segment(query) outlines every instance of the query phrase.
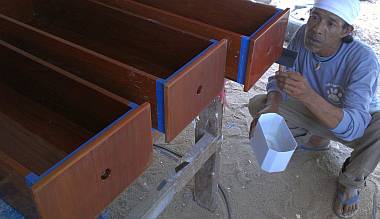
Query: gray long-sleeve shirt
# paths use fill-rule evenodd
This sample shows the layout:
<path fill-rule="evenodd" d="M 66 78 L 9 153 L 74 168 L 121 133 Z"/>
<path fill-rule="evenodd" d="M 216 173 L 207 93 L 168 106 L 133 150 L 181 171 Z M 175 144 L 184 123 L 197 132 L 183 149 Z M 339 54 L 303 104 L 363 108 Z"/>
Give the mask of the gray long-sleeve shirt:
<path fill-rule="evenodd" d="M 348 141 L 351 141 L 362 136 L 365 130 L 368 126 L 372 118 L 370 114 L 380 110 L 380 98 L 376 95 L 378 79 L 380 69 L 378 59 L 372 49 L 360 41 L 355 40 L 351 43 L 343 43 L 337 53 L 329 57 L 320 57 L 309 50 L 305 48 L 304 41 L 305 29 L 305 25 L 298 30 L 288 47 L 289 49 L 300 52 L 299 53 L 294 66 L 291 70 L 301 73 L 307 80 L 312 89 L 330 103 L 342 109 L 344 114 L 343 118 L 337 126 L 331 130 L 338 138 Z M 279 90 L 274 77 L 270 77 L 267 87 L 267 92 L 278 91 L 282 93 L 284 98 L 287 99 L 287 95 Z M 317 69 L 318 63 L 320 67 Z"/>

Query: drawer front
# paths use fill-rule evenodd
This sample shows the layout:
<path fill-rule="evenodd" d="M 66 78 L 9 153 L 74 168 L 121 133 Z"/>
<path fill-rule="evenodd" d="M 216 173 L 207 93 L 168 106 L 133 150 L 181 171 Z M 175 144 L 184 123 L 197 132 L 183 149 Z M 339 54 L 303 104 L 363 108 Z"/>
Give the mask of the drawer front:
<path fill-rule="evenodd" d="M 227 40 L 222 40 L 221 42 L 215 43 L 185 67 L 165 84 L 164 92 L 165 108 L 165 118 L 166 140 L 170 141 L 184 129 L 211 101 L 215 97 L 222 91 L 224 83 L 224 73 L 226 60 L 227 44 Z"/>
<path fill-rule="evenodd" d="M 125 115 L 94 137 L 87 143 L 74 152 L 52 170 L 41 176 L 41 180 L 32 186 L 32 192 L 40 214 L 42 218 L 56 218 L 54 219 L 74 218 L 83 219 L 96 217 L 106 206 L 141 174 L 149 164 L 152 158 L 152 145 L 151 128 L 150 109 L 149 104 L 144 104 Z"/>
<path fill-rule="evenodd" d="M 281 55 L 283 49 L 283 45 L 285 34 L 286 29 L 288 22 L 289 12 L 289 8 L 277 14 L 268 24 L 267 24 L 257 33 L 250 40 L 249 47 L 249 51 L 246 74 L 245 78 L 244 87 L 244 91 L 248 91 L 256 82 L 269 68 Z"/>

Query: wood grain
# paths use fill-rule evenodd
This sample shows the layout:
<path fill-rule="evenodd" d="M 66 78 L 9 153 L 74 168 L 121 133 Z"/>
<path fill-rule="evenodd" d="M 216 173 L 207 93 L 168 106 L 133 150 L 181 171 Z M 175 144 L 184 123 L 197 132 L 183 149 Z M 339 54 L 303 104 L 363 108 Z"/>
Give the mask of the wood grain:
<path fill-rule="evenodd" d="M 123 10 L 132 12 L 146 17 L 157 21 L 161 24 L 168 25 L 178 30 L 183 31 L 194 34 L 209 38 L 221 40 L 222 39 L 228 39 L 228 44 L 227 63 L 225 71 L 226 73 L 225 77 L 233 80 L 237 80 L 237 71 L 239 63 L 240 48 L 241 42 L 241 35 L 234 32 L 216 27 L 209 24 L 198 21 L 173 13 L 157 8 L 137 2 L 130 0 L 117 1 L 111 0 L 97 0 L 97 2 L 102 2 L 109 5 L 123 9 Z"/>
<path fill-rule="evenodd" d="M 261 77 L 269 68 L 277 58 L 281 56 L 283 48 L 283 44 L 285 35 L 286 28 L 288 23 L 289 9 L 286 9 L 280 13 L 280 14 L 261 30 L 257 33 L 253 39 L 251 39 L 249 46 L 249 51 L 245 83 L 244 84 L 244 91 L 248 91 Z"/>
<path fill-rule="evenodd" d="M 152 142 L 150 124 L 150 110 L 148 104 L 144 104 L 121 120 L 111 128 L 103 133 L 71 157 L 46 177 L 32 187 L 33 193 L 42 218 L 53 218 L 57 219 L 72 218 L 93 218 L 135 179 L 136 179 L 149 164 L 152 158 Z M 105 169 L 110 169 L 112 174 L 106 179 L 102 181 L 101 176 Z"/>
<path fill-rule="evenodd" d="M 5 42 L 0 40 L 0 56 L 3 61 L 0 64 L 0 129 L 0 182 L 2 198 L 24 213 L 28 217 L 34 218 L 38 216 L 44 218 L 93 218 L 103 210 L 112 200 L 141 174 L 151 161 L 152 149 L 150 106 L 146 103 L 127 114 L 130 109 L 128 101 L 97 86 L 81 79 L 64 70 L 42 60 Z M 25 176 L 32 171 L 42 177 L 32 188 L 33 194 L 26 185 Z M 77 151 L 69 156 L 64 151 L 70 153 L 77 149 L 82 143 L 95 135 L 98 131 L 102 131 Z M 103 174 L 106 169 L 111 169 L 111 173 L 108 177 Z M 30 200 L 36 200 L 38 211 L 34 208 L 35 204 Z M 54 169 L 50 169 L 59 162 L 63 162 Z"/>
<path fill-rule="evenodd" d="M 0 27 L 1 25 L 0 35 L 3 39 L 12 44 L 53 64 L 69 71 L 79 77 L 92 82 L 116 94 L 139 104 L 146 102 L 151 103 L 152 115 L 152 121 L 156 127 L 157 121 L 157 110 L 156 91 L 155 89 L 157 77 L 154 76 L 132 67 L 126 64 L 63 39 L 25 24 L 6 16 L 0 14 Z"/>
<path fill-rule="evenodd" d="M 228 47 L 226 73 L 225 77 L 237 81 L 238 77 L 239 63 L 244 64 L 244 60 L 240 60 L 241 55 L 252 58 L 252 52 L 248 54 L 240 54 L 240 50 L 242 37 L 249 37 L 263 26 L 276 12 L 276 8 L 272 6 L 255 3 L 244 0 L 211 0 L 207 1 L 197 0 L 125 0 L 121 1 L 117 0 L 92 0 L 102 2 L 146 17 L 146 18 L 155 20 L 160 23 L 185 31 L 206 37 L 216 39 L 229 39 Z M 248 67 L 244 90 L 247 91 L 254 85 L 254 78 L 259 78 L 267 69 L 268 64 L 273 64 L 280 55 L 277 48 L 272 50 L 267 49 L 267 50 L 255 52 L 254 60 L 247 60 L 259 66 L 254 68 Z M 269 26 L 275 30 L 271 31 L 272 43 L 275 45 L 283 44 L 284 38 L 284 32 L 280 32 L 286 27 L 286 23 L 280 22 Z M 271 44 L 266 44 L 261 42 L 260 46 L 254 45 L 253 41 L 250 48 L 272 48 Z M 278 16 L 274 19 L 281 19 L 284 17 Z M 256 39 L 262 36 L 256 34 Z M 268 30 L 268 25 L 263 29 Z M 282 30 L 279 32 L 275 31 Z"/>
<path fill-rule="evenodd" d="M 167 140 L 171 140 L 197 116 L 222 90 L 224 85 L 224 69 L 226 60 L 227 44 L 227 40 L 223 40 L 212 48 L 211 48 L 204 54 L 187 67 L 180 73 L 170 80 L 165 87 L 165 109 L 167 132 Z"/>
<path fill-rule="evenodd" d="M 211 41 L 188 34 L 163 26 L 113 7 L 91 1 L 82 1 L 69 4 L 58 1 L 62 7 L 45 12 L 45 7 L 35 7 L 40 10 L 37 17 L 28 25 L 4 15 L 0 15 L 0 24 L 5 27 L 0 33 L 3 39 L 21 48 L 58 66 L 121 96 L 134 101 L 139 104 L 148 101 L 152 106 L 152 117 L 154 127 L 157 127 L 157 109 L 156 82 L 158 78 L 166 79 L 193 58 L 209 46 Z M 49 3 L 49 1 L 35 1 L 39 3 Z M 182 120 L 180 116 L 171 120 Z M 176 135 L 182 130 L 176 129 Z M 56 10 L 53 15 L 49 12 Z M 111 30 L 109 23 L 113 24 Z"/>
<path fill-rule="evenodd" d="M 0 197 L 10 205 L 18 210 L 26 218 L 31 219 L 35 219 L 39 218 L 37 210 L 30 189 L 26 186 L 25 182 L 25 178 L 31 171 L 21 165 L 16 161 L 0 150 L 0 189 L 2 197 Z"/>

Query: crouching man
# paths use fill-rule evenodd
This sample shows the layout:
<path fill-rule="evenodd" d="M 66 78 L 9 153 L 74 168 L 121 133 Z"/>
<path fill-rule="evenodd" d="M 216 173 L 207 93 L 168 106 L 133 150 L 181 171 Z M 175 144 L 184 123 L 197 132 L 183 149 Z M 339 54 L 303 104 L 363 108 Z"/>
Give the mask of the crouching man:
<path fill-rule="evenodd" d="M 354 150 L 349 158 L 345 161 L 339 176 L 334 210 L 337 215 L 343 218 L 350 218 L 358 211 L 359 197 L 359 192 L 369 174 L 373 172 L 380 160 L 380 105 L 379 98 L 376 94 L 379 71 L 379 63 L 372 49 L 352 37 L 353 28 L 352 24 L 359 14 L 359 0 L 316 0 L 306 25 L 302 26 L 293 38 L 288 48 L 299 53 L 293 68 L 289 69 L 280 68 L 276 75 L 270 78 L 267 87 L 268 95 L 257 95 L 250 100 L 249 107 L 250 112 L 254 119 L 251 127 L 255 126 L 255 121 L 261 114 L 273 112 L 278 113 L 283 116 L 297 141 L 304 149 L 313 150 L 323 150 L 328 149 L 330 140 L 338 141 Z"/>

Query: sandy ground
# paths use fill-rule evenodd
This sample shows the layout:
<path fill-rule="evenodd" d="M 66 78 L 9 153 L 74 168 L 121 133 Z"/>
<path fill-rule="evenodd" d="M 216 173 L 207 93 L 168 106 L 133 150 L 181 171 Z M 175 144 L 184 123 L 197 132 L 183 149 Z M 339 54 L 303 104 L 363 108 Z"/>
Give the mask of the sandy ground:
<path fill-rule="evenodd" d="M 326 152 L 296 152 L 285 172 L 273 174 L 264 173 L 258 165 L 249 145 L 247 124 L 251 121 L 246 105 L 249 99 L 256 94 L 265 93 L 265 87 L 267 79 L 278 67 L 274 65 L 248 93 L 243 92 L 241 85 L 230 81 L 226 84 L 228 104 L 225 108 L 223 127 L 224 137 L 221 154 L 221 176 L 220 183 L 226 192 L 227 199 L 231 210 L 232 218 L 275 219 L 324 219 L 337 218 L 332 211 L 332 204 L 335 196 L 336 180 L 341 166 L 346 157 L 350 155 L 350 150 L 344 146 L 334 142 L 330 151 Z M 132 208 L 139 204 L 146 204 L 147 197 L 156 191 L 157 185 L 170 174 L 174 173 L 174 167 L 179 163 L 169 155 L 164 155 L 154 150 L 154 160 L 150 168 L 126 191 L 119 196 L 109 207 L 107 213 L 109 217 L 117 219 L 126 218 Z M 174 199 L 159 218 L 200 218 L 205 219 L 228 218 L 225 203 L 219 194 L 219 208 L 214 212 L 210 212 L 198 206 L 193 200 L 193 181 L 184 190 L 176 195 Z M 378 12 L 380 11 L 380 2 L 374 3 L 362 2 L 362 12 L 359 20 L 356 25 L 358 37 L 373 47 L 380 58 L 380 25 Z M 366 187 L 361 194 L 360 210 L 355 219 L 372 219 L 373 197 L 377 200 L 376 210 L 380 211 L 380 195 L 374 196 L 375 188 L 380 189 L 380 165 L 370 177 Z M 182 134 L 169 144 L 164 144 L 162 137 L 157 143 L 183 154 L 193 142 L 194 129 L 191 124 Z M 21 218 L 6 205 L 0 201 L 0 218 Z M 376 218 L 380 218 L 379 213 Z M 277 3 L 281 1 L 273 1 Z"/>

